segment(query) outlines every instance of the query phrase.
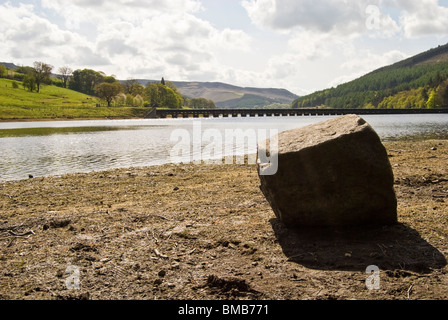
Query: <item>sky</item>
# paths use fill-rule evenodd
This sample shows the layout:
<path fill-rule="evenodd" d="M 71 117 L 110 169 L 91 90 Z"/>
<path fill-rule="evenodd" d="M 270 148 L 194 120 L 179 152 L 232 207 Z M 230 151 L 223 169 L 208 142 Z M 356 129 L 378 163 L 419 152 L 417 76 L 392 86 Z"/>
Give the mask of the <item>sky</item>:
<path fill-rule="evenodd" d="M 0 0 L 0 61 L 31 66 L 35 60 L 51 64 L 54 72 L 66 65 L 74 70 L 87 68 L 113 75 L 120 80 L 139 79 L 186 81 L 223 82 L 243 87 L 284 88 L 298 95 L 303 95 L 335 86 L 354 79 L 380 67 L 391 64 L 448 42 L 448 0 L 162 0 L 30 0 L 8 1 Z"/>

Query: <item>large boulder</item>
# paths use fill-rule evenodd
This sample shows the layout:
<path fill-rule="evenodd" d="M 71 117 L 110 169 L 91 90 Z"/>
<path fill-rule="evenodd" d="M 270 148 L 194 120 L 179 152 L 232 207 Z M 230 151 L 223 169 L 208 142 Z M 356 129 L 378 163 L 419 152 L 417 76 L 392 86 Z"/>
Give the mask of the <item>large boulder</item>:
<path fill-rule="evenodd" d="M 261 173 L 267 166 L 258 160 L 258 168 L 262 191 L 279 219 L 288 227 L 314 226 L 318 227 L 339 226 L 372 226 L 393 224 L 397 222 L 397 201 L 393 185 L 394 177 L 387 153 L 377 134 L 365 120 L 356 115 L 347 115 L 309 126 L 280 133 L 276 138 L 278 139 L 278 165 L 276 173 L 265 175 Z M 276 150 L 270 150 L 270 141 L 259 144 L 259 154 L 272 154 Z"/>

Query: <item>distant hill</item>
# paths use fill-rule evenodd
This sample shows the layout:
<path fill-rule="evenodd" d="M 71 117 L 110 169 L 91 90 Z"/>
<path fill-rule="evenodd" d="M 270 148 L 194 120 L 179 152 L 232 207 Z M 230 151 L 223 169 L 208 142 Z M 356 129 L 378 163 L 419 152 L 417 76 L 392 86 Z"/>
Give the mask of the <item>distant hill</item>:
<path fill-rule="evenodd" d="M 292 104 L 293 108 L 321 107 L 332 108 L 429 108 L 446 107 L 448 103 L 448 43 L 419 54 L 389 66 L 383 67 L 373 71 L 357 79 L 330 89 L 322 90 L 296 99 Z"/>
<path fill-rule="evenodd" d="M 219 82 L 197 82 L 173 81 L 173 83 L 183 95 L 189 98 L 205 98 L 214 101 L 217 108 L 262 108 L 270 105 L 277 104 L 290 105 L 298 96 L 285 89 L 240 87 Z M 152 80 L 137 80 L 145 86 L 148 82 L 157 82 Z"/>
<path fill-rule="evenodd" d="M 17 66 L 13 63 L 0 62 L 0 65 L 4 65 L 6 68 L 10 69 L 14 69 L 14 70 L 18 68 L 18 66 Z"/>

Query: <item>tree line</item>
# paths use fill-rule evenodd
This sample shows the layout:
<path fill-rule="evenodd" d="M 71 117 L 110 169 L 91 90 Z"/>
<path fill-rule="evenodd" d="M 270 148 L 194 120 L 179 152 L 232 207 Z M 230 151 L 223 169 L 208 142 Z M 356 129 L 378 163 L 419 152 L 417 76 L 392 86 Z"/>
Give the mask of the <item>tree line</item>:
<path fill-rule="evenodd" d="M 31 92 L 40 92 L 41 85 L 54 85 L 69 89 L 89 95 L 97 97 L 109 107 L 116 106 L 141 107 L 172 108 L 179 108 L 186 107 L 191 108 L 212 109 L 216 107 L 213 101 L 202 98 L 190 98 L 183 96 L 175 85 L 171 81 L 167 81 L 162 77 L 161 82 L 149 82 L 145 87 L 135 79 L 130 79 L 123 81 L 118 81 L 114 75 L 107 76 L 104 72 L 88 69 L 82 69 L 73 70 L 69 67 L 65 66 L 59 68 L 56 75 L 52 74 L 54 67 L 48 64 L 41 62 L 35 62 L 33 67 L 22 66 L 14 70 L 8 70 L 4 65 L 0 64 L 0 77 L 4 77 L 20 81 L 25 89 Z M 15 87 L 19 87 L 16 83 Z"/>
<path fill-rule="evenodd" d="M 319 91 L 299 98 L 293 102 L 292 108 L 322 107 L 333 108 L 436 108 L 448 106 L 448 62 L 433 64 L 410 64 L 411 62 L 420 61 L 422 57 L 411 59 L 405 63 L 400 63 L 392 67 L 388 67 L 377 70 L 360 78 L 333 88 Z"/>

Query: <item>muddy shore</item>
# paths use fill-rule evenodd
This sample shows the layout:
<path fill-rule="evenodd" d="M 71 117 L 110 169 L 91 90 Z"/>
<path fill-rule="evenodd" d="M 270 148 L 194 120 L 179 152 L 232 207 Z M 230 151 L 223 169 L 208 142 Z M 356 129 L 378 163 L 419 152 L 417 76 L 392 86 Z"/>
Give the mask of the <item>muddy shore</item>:
<path fill-rule="evenodd" d="M 289 230 L 279 222 L 259 189 L 259 179 L 254 165 L 166 165 L 154 167 L 121 169 L 0 183 L 0 299 L 102 299 L 138 300 L 177 299 L 208 300 L 212 299 L 299 300 L 333 299 L 402 300 L 448 299 L 448 140 L 385 142 L 394 172 L 399 224 L 375 229 L 355 230 Z M 379 289 L 366 289 L 366 268 L 371 265 L 379 266 Z M 79 289 L 72 289 L 78 272 Z"/>

